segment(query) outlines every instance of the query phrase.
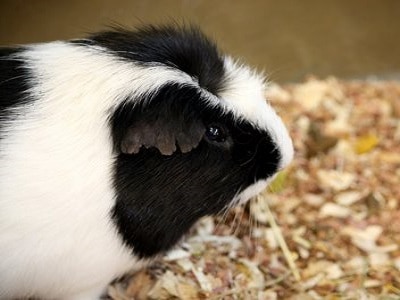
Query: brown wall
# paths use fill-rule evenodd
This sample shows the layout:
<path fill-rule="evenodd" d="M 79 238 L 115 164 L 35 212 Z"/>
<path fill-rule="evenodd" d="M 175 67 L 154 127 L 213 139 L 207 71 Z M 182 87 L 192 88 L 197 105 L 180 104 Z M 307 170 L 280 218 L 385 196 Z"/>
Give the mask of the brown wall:
<path fill-rule="evenodd" d="M 394 0 L 281 0 L 254 0 L 250 1 L 226 0 L 156 0 L 152 1 L 128 0 L 107 1 L 103 0 L 73 0 L 65 1 L 43 0 L 0 0 L 0 45 L 26 43 L 81 37 L 88 32 L 96 31 L 113 22 L 130 26 L 136 26 L 142 23 L 161 23 L 173 20 L 184 20 L 200 24 L 207 33 L 216 38 L 225 50 L 268 72 L 273 80 L 284 81 L 301 80 L 305 75 L 313 73 L 323 77 L 330 75 L 345 77 L 362 77 L 373 74 L 384 76 L 400 73 L 400 1 Z"/>

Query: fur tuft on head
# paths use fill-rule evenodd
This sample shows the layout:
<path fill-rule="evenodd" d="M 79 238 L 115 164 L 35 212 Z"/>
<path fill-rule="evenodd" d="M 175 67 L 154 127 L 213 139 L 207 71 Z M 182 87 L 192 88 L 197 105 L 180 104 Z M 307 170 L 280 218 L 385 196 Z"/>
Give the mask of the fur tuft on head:
<path fill-rule="evenodd" d="M 175 26 L 153 26 L 149 25 L 135 31 L 131 31 L 121 28 L 116 28 L 115 30 L 103 32 L 93 35 L 87 42 L 102 46 L 110 50 L 119 57 L 149 66 L 162 65 L 177 69 L 189 75 L 203 88 L 216 95 L 223 87 L 221 80 L 224 75 L 224 64 L 221 55 L 217 49 L 216 45 L 203 34 L 198 27 L 191 25 L 183 27 Z"/>

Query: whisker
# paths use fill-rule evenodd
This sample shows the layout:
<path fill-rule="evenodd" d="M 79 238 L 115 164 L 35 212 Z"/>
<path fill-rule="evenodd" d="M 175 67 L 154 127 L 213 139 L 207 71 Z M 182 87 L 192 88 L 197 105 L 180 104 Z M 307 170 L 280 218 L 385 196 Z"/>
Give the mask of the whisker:
<path fill-rule="evenodd" d="M 236 191 L 231 201 L 223 207 L 219 213 L 223 215 L 219 218 L 218 222 L 215 227 L 216 231 L 223 223 L 225 223 L 232 208 L 236 207 L 238 201 L 235 199 L 238 199 L 238 195 L 240 194 L 240 189 Z M 232 184 L 232 188 L 233 188 L 237 186 L 236 184 Z M 232 228 L 231 227 L 230 232 L 232 232 Z M 236 213 L 235 216 L 236 218 Z"/>
<path fill-rule="evenodd" d="M 238 224 L 235 229 L 234 234 L 236 236 L 237 236 L 242 220 L 244 213 L 244 209 L 241 205 L 240 210 L 241 208 L 240 218 Z"/>
<path fill-rule="evenodd" d="M 259 245 L 260 239 L 260 237 L 256 234 L 254 234 L 255 231 L 259 228 L 259 224 L 257 219 L 258 218 L 254 217 L 253 216 L 254 222 L 253 234 L 255 250 L 257 250 Z"/>
<path fill-rule="evenodd" d="M 227 219 L 228 215 L 230 211 L 230 207 L 228 206 L 227 206 L 222 210 L 223 212 L 223 213 L 221 217 L 219 219 L 215 227 L 216 232 L 217 231 L 221 225 L 225 223 Z"/>
<path fill-rule="evenodd" d="M 231 223 L 229 230 L 229 234 L 234 234 L 235 230 L 234 229 L 236 222 L 236 221 L 238 217 L 238 213 L 236 209 L 234 211 L 234 217 Z"/>
<path fill-rule="evenodd" d="M 0 57 L 0 62 L 1 60 L 6 61 L 17 61 L 22 62 L 26 61 L 26 59 L 18 57 L 8 56 L 2 56 L 4 57 Z"/>
<path fill-rule="evenodd" d="M 18 75 L 20 76 L 14 76 L 16 77 L 9 78 L 0 82 L 0 85 L 5 84 L 3 83 L 9 82 L 16 79 L 20 78 L 24 78 L 26 76 L 22 75 Z"/>
<path fill-rule="evenodd" d="M 249 223 L 248 225 L 249 237 L 251 243 L 253 238 L 252 235 L 252 225 L 254 217 L 252 215 L 250 210 L 250 206 L 249 209 Z"/>

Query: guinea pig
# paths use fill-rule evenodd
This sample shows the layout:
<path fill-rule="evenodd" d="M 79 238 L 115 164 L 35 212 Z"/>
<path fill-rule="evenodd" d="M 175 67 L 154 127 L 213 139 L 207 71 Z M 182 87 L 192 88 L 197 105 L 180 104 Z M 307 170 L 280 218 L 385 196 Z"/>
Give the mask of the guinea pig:
<path fill-rule="evenodd" d="M 293 154 L 292 142 L 282 121 L 265 99 L 265 80 L 261 75 L 220 52 L 214 43 L 193 26 L 149 26 L 133 31 L 115 29 L 91 35 L 86 39 L 52 42 L 0 49 L 0 299 L 31 297 L 43 299 L 99 299 L 109 282 L 129 271 L 141 268 L 176 245 L 200 217 L 216 214 L 232 206 L 246 201 L 264 189 L 276 173 L 291 162 Z"/>

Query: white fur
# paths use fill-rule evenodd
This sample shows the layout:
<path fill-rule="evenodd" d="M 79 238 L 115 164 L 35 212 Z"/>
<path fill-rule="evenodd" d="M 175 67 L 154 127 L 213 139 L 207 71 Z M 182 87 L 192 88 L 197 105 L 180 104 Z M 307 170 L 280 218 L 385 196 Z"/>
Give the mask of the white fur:
<path fill-rule="evenodd" d="M 111 182 L 113 157 L 108 121 L 109 112 L 127 97 L 155 91 L 166 82 L 175 82 L 195 86 L 199 86 L 191 77 L 177 70 L 159 65 L 144 67 L 117 59 L 96 47 L 90 49 L 60 42 L 32 46 L 19 57 L 27 62 L 35 79 L 29 95 L 37 100 L 28 107 L 17 108 L 21 116 L 9 122 L 3 130 L 7 136 L 2 140 L 0 154 L 0 298 L 21 297 L 29 294 L 41 297 L 65 299 L 95 299 L 112 279 L 133 268 L 140 268 L 145 262 L 138 261 L 124 245 L 118 235 L 109 215 L 114 203 L 115 195 Z M 225 63 L 232 82 L 219 100 L 208 94 L 210 103 L 224 106 L 238 117 L 250 120 L 256 125 L 268 129 L 283 154 L 282 167 L 290 161 L 293 152 L 291 142 L 283 125 L 270 106 L 264 100 L 262 80 L 243 67 L 236 65 L 228 58 Z M 263 182 L 242 193 L 247 197 L 263 187 Z"/>

